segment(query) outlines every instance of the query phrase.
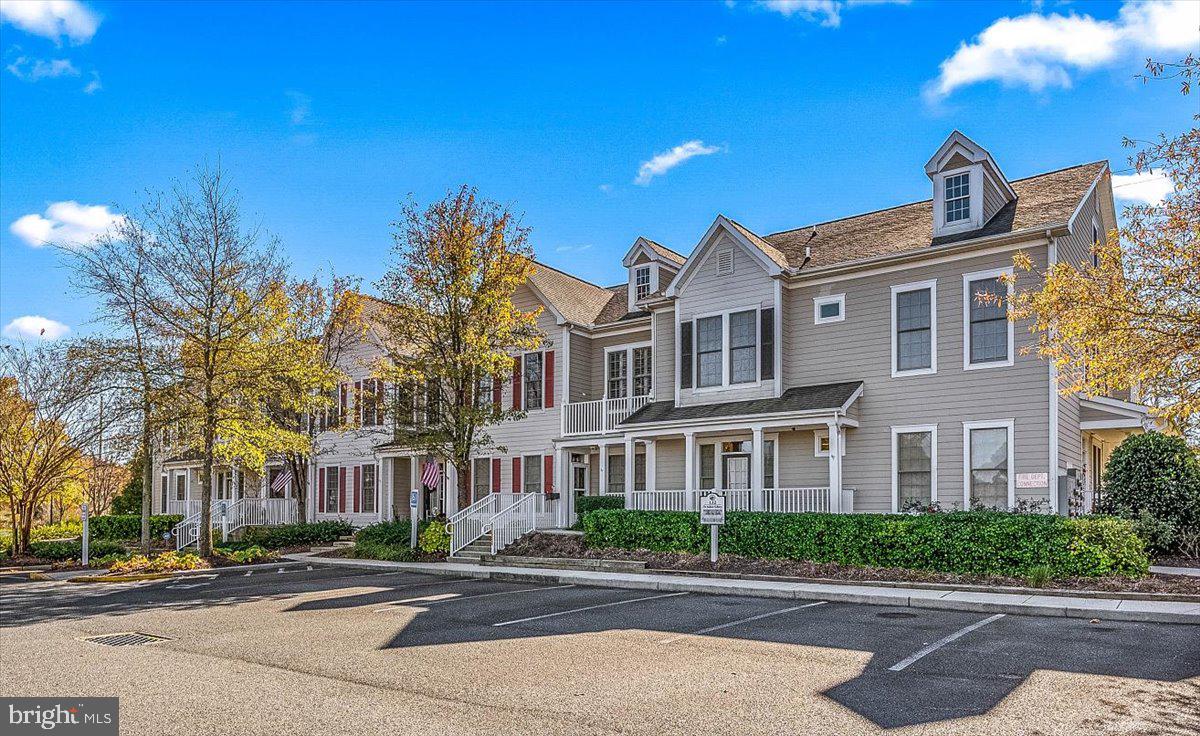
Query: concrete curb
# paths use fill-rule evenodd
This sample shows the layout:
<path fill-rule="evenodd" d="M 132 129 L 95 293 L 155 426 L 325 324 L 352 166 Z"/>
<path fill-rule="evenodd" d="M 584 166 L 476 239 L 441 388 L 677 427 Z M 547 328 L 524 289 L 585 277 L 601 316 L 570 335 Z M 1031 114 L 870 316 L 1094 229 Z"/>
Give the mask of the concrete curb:
<path fill-rule="evenodd" d="M 302 554 L 289 554 L 284 559 L 313 564 L 422 573 L 446 576 L 657 591 L 807 600 L 990 613 L 1200 625 L 1200 603 L 1056 597 L 1041 595 L 969 592 L 961 591 L 746 580 L 700 579 L 665 574 L 546 569 L 454 563 L 412 563 L 340 558 L 325 558 Z"/>
<path fill-rule="evenodd" d="M 257 563 L 246 565 L 235 565 L 222 567 L 187 570 L 158 573 L 148 573 L 148 575 L 155 575 L 161 578 L 174 577 L 185 577 L 193 575 L 206 575 L 225 572 L 260 570 L 281 567 L 291 567 L 297 565 L 299 561 L 290 559 L 286 556 L 281 556 L 279 560 L 269 563 Z M 87 577 L 108 577 L 108 570 L 96 569 L 94 570 L 79 570 L 50 573 L 45 573 L 43 580 L 47 580 L 94 583 L 117 582 L 108 580 L 86 580 L 80 579 Z M 71 578 L 80 578 L 76 580 Z"/>

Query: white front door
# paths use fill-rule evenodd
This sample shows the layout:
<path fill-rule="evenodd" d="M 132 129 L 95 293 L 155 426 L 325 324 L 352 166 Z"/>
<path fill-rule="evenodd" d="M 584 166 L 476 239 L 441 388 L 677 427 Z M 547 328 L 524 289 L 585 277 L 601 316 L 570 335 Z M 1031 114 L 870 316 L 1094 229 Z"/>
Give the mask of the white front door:
<path fill-rule="evenodd" d="M 744 490 L 750 488 L 750 457 L 746 455 L 724 455 L 724 488 L 728 490 Z"/>

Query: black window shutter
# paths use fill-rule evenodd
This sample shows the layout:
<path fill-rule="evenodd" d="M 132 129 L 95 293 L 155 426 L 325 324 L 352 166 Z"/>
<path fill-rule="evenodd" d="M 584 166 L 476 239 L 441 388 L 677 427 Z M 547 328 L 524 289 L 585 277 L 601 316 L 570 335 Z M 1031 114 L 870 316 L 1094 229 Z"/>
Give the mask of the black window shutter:
<path fill-rule="evenodd" d="M 761 309 L 760 316 L 760 375 L 762 379 L 774 379 L 775 344 L 774 308 Z"/>
<path fill-rule="evenodd" d="M 693 384 L 693 324 L 690 320 L 680 324 L 680 373 L 679 384 L 681 388 L 691 388 Z"/>

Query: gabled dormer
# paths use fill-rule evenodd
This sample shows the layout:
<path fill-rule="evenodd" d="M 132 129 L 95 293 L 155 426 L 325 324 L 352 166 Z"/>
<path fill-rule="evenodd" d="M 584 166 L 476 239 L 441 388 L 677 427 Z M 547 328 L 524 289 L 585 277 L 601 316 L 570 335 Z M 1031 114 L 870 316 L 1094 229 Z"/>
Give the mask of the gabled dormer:
<path fill-rule="evenodd" d="M 977 230 L 982 227 L 1009 202 L 1016 199 L 1016 194 L 990 154 L 975 142 L 956 130 L 951 134 L 925 166 L 925 170 L 933 184 L 933 238 Z"/>
<path fill-rule="evenodd" d="M 685 260 L 681 255 L 655 242 L 643 237 L 639 237 L 623 259 L 623 264 L 628 270 L 628 308 L 630 312 L 638 311 L 637 304 L 653 294 L 661 292 L 669 284 L 681 267 Z"/>

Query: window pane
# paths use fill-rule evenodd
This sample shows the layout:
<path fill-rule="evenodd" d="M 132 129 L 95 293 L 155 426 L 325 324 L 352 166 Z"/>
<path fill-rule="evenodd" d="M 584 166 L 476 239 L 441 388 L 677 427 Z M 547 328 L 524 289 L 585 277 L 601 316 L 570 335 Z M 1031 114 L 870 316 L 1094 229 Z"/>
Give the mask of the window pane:
<path fill-rule="evenodd" d="M 643 454 L 635 454 L 634 482 L 634 490 L 642 491 L 646 490 L 646 456 Z"/>
<path fill-rule="evenodd" d="M 652 390 L 652 375 L 653 369 L 651 347 L 635 348 L 633 354 L 634 396 L 641 396 L 649 395 Z"/>
<path fill-rule="evenodd" d="M 931 349 L 930 330 L 924 329 L 898 333 L 897 338 L 897 346 L 898 370 L 922 369 L 931 367 Z"/>
<path fill-rule="evenodd" d="M 921 289 L 914 291 L 902 292 L 896 295 L 897 329 L 904 330 L 927 328 L 931 327 L 931 294 L 930 289 Z"/>
<path fill-rule="evenodd" d="M 752 382 L 756 380 L 757 369 L 756 350 L 752 347 L 730 349 L 730 383 L 741 383 Z"/>
<path fill-rule="evenodd" d="M 763 446 L 764 466 L 764 489 L 770 489 L 775 488 L 774 463 L 775 449 L 775 440 L 764 440 Z"/>
<path fill-rule="evenodd" d="M 524 404 L 526 409 L 541 409 L 543 405 L 542 400 L 542 355 L 538 353 L 529 353 L 524 356 Z"/>
<path fill-rule="evenodd" d="M 721 354 L 719 350 L 715 352 L 701 353 L 698 356 L 698 385 L 702 387 L 721 385 Z"/>
<path fill-rule="evenodd" d="M 722 334 L 722 318 L 718 316 L 699 319 L 696 324 L 696 346 L 698 351 L 704 351 L 721 350 Z"/>
<path fill-rule="evenodd" d="M 491 489 L 490 476 L 491 463 L 489 458 L 478 458 L 474 460 L 472 484 L 474 489 L 476 500 L 489 494 Z"/>
<path fill-rule="evenodd" d="M 754 346 L 756 334 L 755 325 L 755 312 L 749 311 L 730 314 L 730 347 L 739 347 Z"/>
<path fill-rule="evenodd" d="M 607 398 L 624 398 L 627 394 L 627 353 L 623 350 L 610 352 L 607 355 Z"/>
<path fill-rule="evenodd" d="M 972 429 L 970 433 L 971 481 L 970 497 L 973 503 L 1004 508 L 1008 507 L 1008 432 L 1006 428 Z"/>
<path fill-rule="evenodd" d="M 700 446 L 700 489 L 711 489 L 715 488 L 715 445 L 707 444 Z"/>
<path fill-rule="evenodd" d="M 523 478 L 524 492 L 529 493 L 541 492 L 542 488 L 542 460 L 541 456 L 525 456 L 523 460 L 524 465 Z"/>
<path fill-rule="evenodd" d="M 969 219 L 970 215 L 970 200 L 969 173 L 945 177 L 945 220 L 947 224 L 959 221 Z"/>
<path fill-rule="evenodd" d="M 608 459 L 608 493 L 625 493 L 624 480 L 625 476 L 624 455 L 610 455 Z"/>
<path fill-rule="evenodd" d="M 840 302 L 827 302 L 819 305 L 819 316 L 824 319 L 837 317 L 840 313 Z"/>
<path fill-rule="evenodd" d="M 901 507 L 912 501 L 928 503 L 932 500 L 932 434 L 928 432 L 906 433 L 897 436 L 897 472 L 898 500 Z"/>

